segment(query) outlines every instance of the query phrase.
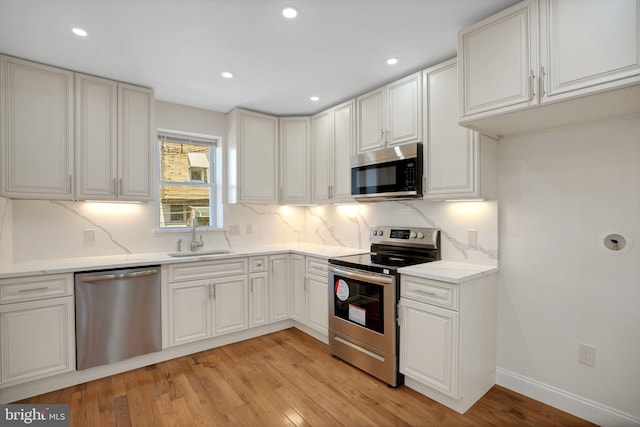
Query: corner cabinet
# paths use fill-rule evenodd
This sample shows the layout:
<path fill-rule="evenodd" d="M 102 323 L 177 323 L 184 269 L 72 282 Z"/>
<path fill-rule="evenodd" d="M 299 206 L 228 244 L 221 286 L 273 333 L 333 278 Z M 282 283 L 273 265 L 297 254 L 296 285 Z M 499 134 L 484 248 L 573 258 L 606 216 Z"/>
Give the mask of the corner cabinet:
<path fill-rule="evenodd" d="M 405 375 L 405 385 L 461 413 L 465 412 L 495 384 L 497 333 L 497 279 L 494 273 L 459 283 L 454 283 L 401 274 L 401 296 L 399 306 L 400 345 L 399 356 L 400 372 Z"/>
<path fill-rule="evenodd" d="M 239 109 L 235 109 L 227 115 L 228 150 L 228 203 L 249 203 L 278 204 L 278 118 L 262 114 Z"/>
<path fill-rule="evenodd" d="M 6 56 L 0 56 L 0 191 L 0 195 L 11 198 L 49 199 L 73 200 L 74 142 L 74 125 L 73 72 Z"/>
<path fill-rule="evenodd" d="M 72 274 L 60 274 L 8 279 L 0 279 L 0 387 L 37 379 L 75 370 L 75 319 Z"/>
<path fill-rule="evenodd" d="M 458 83 L 456 58 L 443 63 L 423 71 L 424 105 L 424 163 L 425 179 L 424 198 L 431 200 L 472 199 L 495 199 L 497 195 L 497 140 L 458 125 Z"/>
<path fill-rule="evenodd" d="M 134 86 L 92 76 L 76 74 L 75 79 L 76 107 L 76 199 L 81 200 L 92 199 L 99 200 L 147 201 L 153 199 L 153 175 L 155 154 L 154 97 L 151 89 Z"/>
<path fill-rule="evenodd" d="M 422 92 L 421 88 L 422 82 L 421 73 L 417 72 L 387 85 L 357 97 L 357 152 L 360 153 L 385 147 L 401 144 L 422 141 Z"/>
<path fill-rule="evenodd" d="M 284 117 L 279 119 L 280 151 L 280 174 L 279 201 L 283 204 L 309 204 L 311 199 L 310 192 L 310 131 L 311 123 L 309 117 Z"/>
<path fill-rule="evenodd" d="M 312 116 L 311 121 L 312 135 L 311 139 L 312 147 L 312 202 L 320 204 L 327 203 L 352 202 L 351 191 L 351 157 L 355 152 L 355 145 L 356 107 L 355 100 L 351 100 Z"/>
<path fill-rule="evenodd" d="M 621 0 L 581 2 L 566 0 L 526 0 L 458 32 L 459 78 L 461 91 L 459 118 L 462 124 L 495 136 L 512 134 L 640 112 L 640 39 L 638 35 L 640 27 L 640 0 Z"/>

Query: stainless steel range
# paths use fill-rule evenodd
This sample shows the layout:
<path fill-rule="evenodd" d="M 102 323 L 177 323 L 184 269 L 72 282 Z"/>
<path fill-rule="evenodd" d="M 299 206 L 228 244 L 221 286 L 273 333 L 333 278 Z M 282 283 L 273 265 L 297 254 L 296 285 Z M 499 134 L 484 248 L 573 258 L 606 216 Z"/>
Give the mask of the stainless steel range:
<path fill-rule="evenodd" d="M 329 344 L 331 353 L 376 377 L 394 387 L 402 384 L 402 378 L 398 370 L 398 343 L 397 304 L 399 300 L 399 283 L 397 270 L 399 267 L 440 260 L 440 232 L 433 228 L 414 228 L 381 226 L 373 229 L 370 234 L 371 250 L 370 254 L 329 258 Z"/>

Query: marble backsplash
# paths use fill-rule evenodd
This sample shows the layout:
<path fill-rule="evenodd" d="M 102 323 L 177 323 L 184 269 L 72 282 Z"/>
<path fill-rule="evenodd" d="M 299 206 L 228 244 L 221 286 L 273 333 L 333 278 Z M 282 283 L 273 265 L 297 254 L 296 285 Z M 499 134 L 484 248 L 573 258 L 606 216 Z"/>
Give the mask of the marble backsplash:
<path fill-rule="evenodd" d="M 434 227 L 441 229 L 442 259 L 490 265 L 497 265 L 498 226 L 497 221 L 497 202 L 448 202 L 402 201 L 305 207 L 293 206 L 236 204 L 224 206 L 226 226 L 224 231 L 202 231 L 205 248 L 226 249 L 238 249 L 252 244 L 309 243 L 361 248 L 369 248 L 369 228 L 380 225 Z M 178 239 L 182 239 L 182 249 L 186 250 L 191 239 L 190 232 L 164 232 L 157 229 L 157 203 L 134 204 L 31 200 L 11 200 L 0 198 L 0 263 L 5 263 L 61 258 L 151 252 L 170 252 L 175 250 Z M 467 229 L 477 229 L 478 243 L 473 246 L 467 244 Z M 85 230 L 95 230 L 95 243 L 85 242 Z"/>

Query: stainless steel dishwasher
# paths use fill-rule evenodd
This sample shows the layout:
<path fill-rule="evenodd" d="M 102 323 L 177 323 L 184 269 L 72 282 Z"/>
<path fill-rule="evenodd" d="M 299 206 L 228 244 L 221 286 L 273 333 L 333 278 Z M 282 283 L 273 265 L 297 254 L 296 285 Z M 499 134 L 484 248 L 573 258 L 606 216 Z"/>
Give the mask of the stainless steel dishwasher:
<path fill-rule="evenodd" d="M 81 370 L 122 360 L 132 357 L 161 350 L 160 265 L 135 268 L 97 271 L 75 274 L 76 339 L 77 369 Z"/>

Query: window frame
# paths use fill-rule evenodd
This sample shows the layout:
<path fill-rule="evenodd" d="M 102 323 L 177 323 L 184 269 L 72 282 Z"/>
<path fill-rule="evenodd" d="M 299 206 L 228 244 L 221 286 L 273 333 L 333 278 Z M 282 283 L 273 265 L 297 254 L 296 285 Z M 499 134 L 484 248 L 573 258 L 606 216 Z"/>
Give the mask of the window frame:
<path fill-rule="evenodd" d="M 220 168 L 221 154 L 221 138 L 216 136 L 164 129 L 157 129 L 157 170 L 158 206 L 156 210 L 157 220 L 157 231 L 164 232 L 183 232 L 189 230 L 191 226 L 185 225 L 163 224 L 162 211 L 162 190 L 163 186 L 186 187 L 201 187 L 209 189 L 209 204 L 208 208 L 210 213 L 209 225 L 197 227 L 202 230 L 218 230 L 222 228 L 221 180 Z M 210 182 L 191 181 L 191 166 L 189 168 L 187 181 L 162 181 L 162 145 L 164 141 L 186 144 L 208 146 L 208 152 L 209 172 L 202 169 L 203 181 L 207 174 Z"/>

